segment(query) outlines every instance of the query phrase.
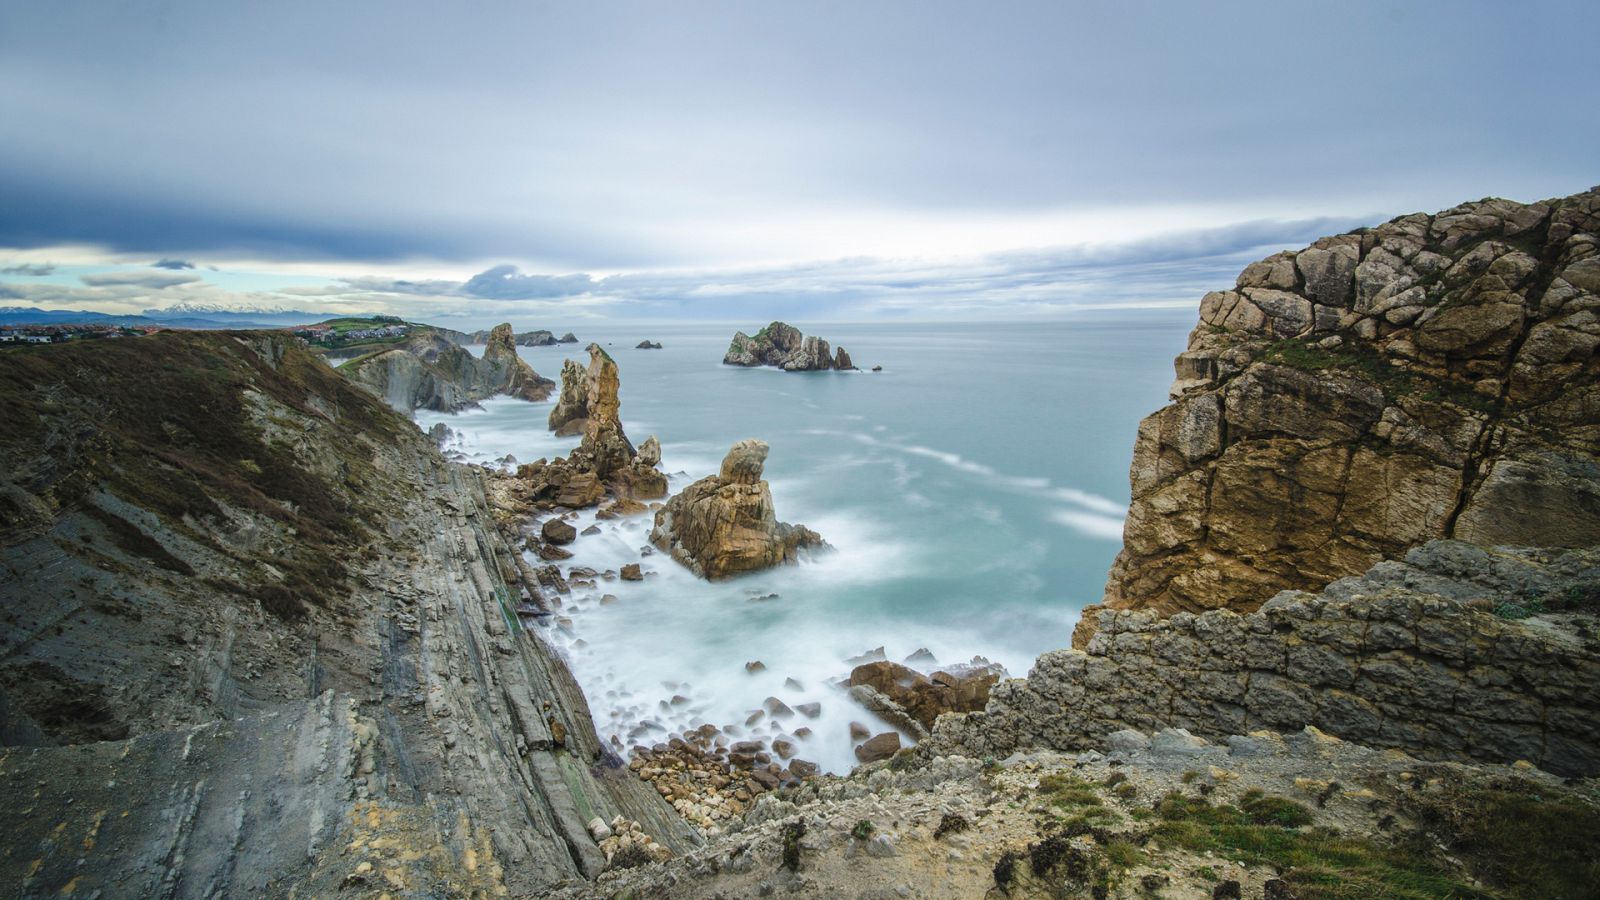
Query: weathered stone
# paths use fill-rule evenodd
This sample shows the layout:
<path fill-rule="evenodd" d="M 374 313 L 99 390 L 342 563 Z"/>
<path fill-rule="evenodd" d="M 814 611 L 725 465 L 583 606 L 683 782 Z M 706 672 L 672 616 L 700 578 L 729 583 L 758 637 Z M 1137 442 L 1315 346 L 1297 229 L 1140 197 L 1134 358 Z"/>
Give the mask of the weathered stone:
<path fill-rule="evenodd" d="M 801 552 L 826 549 L 828 545 L 811 529 L 776 521 L 769 487 L 761 477 L 768 449 L 763 441 L 747 440 L 736 443 L 723 461 L 719 475 L 698 480 L 670 499 L 656 514 L 651 542 L 703 578 L 717 580 L 781 564 L 796 562 Z"/>
<path fill-rule="evenodd" d="M 855 748 L 855 755 L 860 762 L 867 763 L 887 759 L 896 753 L 902 748 L 899 734 L 895 732 L 884 732 L 874 736 Z"/>
<path fill-rule="evenodd" d="M 545 521 L 541 527 L 541 538 L 550 543 L 560 545 L 568 544 L 574 541 L 577 535 L 577 530 L 570 523 L 558 518 L 553 518 Z"/>
<path fill-rule="evenodd" d="M 782 322 L 774 321 L 751 337 L 737 331 L 723 360 L 723 364 L 751 367 L 758 366 L 773 366 L 789 371 L 854 369 L 848 354 L 841 347 L 835 356 L 827 341 L 816 337 L 806 337 L 797 329 Z"/>

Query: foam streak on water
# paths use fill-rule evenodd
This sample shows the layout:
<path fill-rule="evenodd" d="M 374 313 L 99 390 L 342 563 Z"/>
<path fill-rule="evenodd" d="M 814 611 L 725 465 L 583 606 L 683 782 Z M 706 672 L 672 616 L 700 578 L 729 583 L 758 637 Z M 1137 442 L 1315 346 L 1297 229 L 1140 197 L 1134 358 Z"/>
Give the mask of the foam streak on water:
<path fill-rule="evenodd" d="M 657 433 L 673 492 L 714 471 L 733 441 L 756 436 L 772 445 L 766 471 L 780 519 L 810 525 L 838 549 L 811 561 L 713 585 L 697 579 L 662 553 L 645 554 L 652 517 L 596 522 L 592 510 L 574 518 L 576 528 L 600 527 L 570 547 L 578 556 L 563 565 L 614 571 L 640 561 L 649 575 L 643 583 L 598 579 L 593 587 L 576 586 L 545 633 L 566 655 L 587 696 L 602 736 L 645 745 L 703 721 L 764 737 L 810 727 L 799 754 L 837 772 L 854 764 L 847 726 L 852 719 L 883 728 L 831 683 L 850 671 L 849 658 L 881 644 L 896 661 L 925 646 L 945 665 L 984 655 L 1022 676 L 1040 651 L 1067 645 L 1078 609 L 1097 600 L 1121 533 L 1129 450 L 1138 418 L 1163 403 L 1171 356 L 1182 347 L 1186 317 L 1147 314 L 1046 326 L 813 326 L 805 328 L 846 346 L 861 365 L 883 364 L 884 373 L 791 373 L 720 366 L 730 327 L 680 326 L 579 334 L 610 346 L 621 370 L 623 424 L 635 443 Z M 555 438 L 544 428 L 551 402 L 532 404 L 500 398 L 457 416 L 418 413 L 422 428 L 443 420 L 460 435 L 458 450 L 485 464 L 512 454 L 520 462 L 568 453 L 576 438 Z M 788 703 L 821 702 L 821 716 L 744 724 L 769 696 Z M 558 373 L 562 357 L 583 357 L 570 346 L 518 350 L 542 374 Z M 664 351 L 634 351 L 631 346 L 646 337 L 663 341 Z M 767 670 L 748 675 L 744 664 L 757 659 Z"/>

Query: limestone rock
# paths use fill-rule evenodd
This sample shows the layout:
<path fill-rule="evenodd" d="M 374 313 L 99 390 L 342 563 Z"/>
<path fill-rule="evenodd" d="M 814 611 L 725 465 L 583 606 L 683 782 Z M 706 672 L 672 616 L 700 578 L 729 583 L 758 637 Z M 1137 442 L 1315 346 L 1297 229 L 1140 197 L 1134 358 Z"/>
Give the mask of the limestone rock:
<path fill-rule="evenodd" d="M 1307 738 L 1326 743 L 1331 736 L 1381 749 L 1398 748 L 1422 757 L 1530 763 L 1558 775 L 1600 775 L 1600 700 L 1591 687 L 1600 674 L 1600 648 L 1592 639 L 1594 609 L 1600 598 L 1600 549 L 1492 548 L 1440 539 L 1372 567 L 1366 574 L 1339 579 L 1316 594 L 1283 590 L 1251 614 L 1220 610 L 1160 617 L 1154 610 L 1098 610 L 1097 627 L 1083 649 L 1051 651 L 1039 657 L 1028 677 L 997 684 L 984 711 L 943 718 L 918 753 L 1004 756 L 1026 747 L 1078 750 L 1110 746 L 1115 752 L 1177 757 L 1223 753 L 1208 741 L 1227 737 L 1236 756 L 1259 752 L 1256 739 L 1242 737 L 1261 729 L 1289 733 L 1315 726 Z"/>
<path fill-rule="evenodd" d="M 544 540 L 552 544 L 563 545 L 573 542 L 577 535 L 576 529 L 569 523 L 560 519 L 553 519 L 546 520 L 541 527 L 541 535 Z"/>
<path fill-rule="evenodd" d="M 663 345 L 658 342 L 653 342 L 647 339 L 642 341 L 636 345 L 635 349 L 663 349 Z"/>
<path fill-rule="evenodd" d="M 1442 536 L 1496 544 L 1583 547 L 1600 539 L 1600 194 L 1600 190 L 1527 206 L 1498 199 L 1467 204 L 1434 216 L 1410 215 L 1363 232 L 1326 238 L 1301 251 L 1280 253 L 1245 268 L 1234 289 L 1206 294 L 1187 349 L 1176 362 L 1171 404 L 1142 421 L 1135 442 L 1125 542 L 1108 578 L 1103 607 L 1197 613 L 1220 608 L 1249 612 L 1281 590 L 1315 588 Z M 1092 613 L 1082 620 L 1073 644 L 1083 647 L 1096 627 Z"/>
<path fill-rule="evenodd" d="M 561 376 L 561 389 L 558 400 L 549 417 L 549 427 L 558 437 L 582 434 L 587 425 L 587 379 L 584 367 L 571 359 L 563 361 Z"/>
<path fill-rule="evenodd" d="M 412 331 L 403 342 L 354 360 L 339 369 L 351 379 L 379 396 L 392 407 L 407 414 L 417 409 L 453 411 L 474 406 L 478 400 L 501 394 L 532 401 L 545 400 L 555 384 L 540 376 L 516 354 L 509 325 L 501 324 L 492 331 L 483 358 L 475 358 L 439 329 L 419 328 Z"/>
<path fill-rule="evenodd" d="M 820 536 L 803 526 L 785 524 L 776 520 L 770 489 L 761 477 L 769 447 L 760 440 L 746 440 L 736 443 L 724 459 L 719 474 L 698 480 L 670 499 L 657 513 L 650 541 L 701 577 L 716 580 L 796 561 L 801 552 L 828 548 Z"/>
<path fill-rule="evenodd" d="M 807 337 L 794 327 L 776 320 L 752 336 L 737 331 L 723 360 L 723 364 L 749 367 L 772 366 L 789 371 L 846 370 L 855 368 L 848 354 L 840 347 L 835 355 L 826 340 L 814 336 Z"/>
<path fill-rule="evenodd" d="M 583 434 L 579 447 L 567 458 L 518 470 L 529 480 L 534 501 L 573 509 L 600 504 L 609 491 L 622 504 L 663 497 L 667 494 L 667 477 L 656 468 L 660 457 L 659 443 L 652 436 L 642 457 L 627 438 L 620 421 L 619 374 L 615 361 L 596 343 L 587 347 L 591 362 L 585 368 L 570 360 L 564 363 L 562 373 L 562 394 L 550 416 L 550 427 L 559 434 Z M 636 510 L 630 508 L 613 510 L 616 515 Z"/>
<path fill-rule="evenodd" d="M 983 709 L 988 700 L 990 690 L 1004 672 L 996 667 L 957 673 L 938 671 L 930 678 L 905 666 L 887 660 L 861 664 L 851 672 L 848 683 L 852 687 L 867 685 L 896 703 L 926 729 L 931 729 L 939 715 L 946 712 L 969 712 Z"/>

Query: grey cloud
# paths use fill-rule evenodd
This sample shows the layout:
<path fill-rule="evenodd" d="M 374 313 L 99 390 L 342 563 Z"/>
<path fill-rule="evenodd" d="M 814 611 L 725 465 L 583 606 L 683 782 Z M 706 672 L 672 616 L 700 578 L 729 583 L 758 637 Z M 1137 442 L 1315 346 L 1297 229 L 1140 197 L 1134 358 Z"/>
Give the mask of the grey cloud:
<path fill-rule="evenodd" d="M 106 287 L 127 286 L 159 290 L 177 286 L 196 283 L 202 281 L 198 275 L 152 272 L 130 271 L 117 271 L 84 275 L 79 279 L 86 285 L 93 287 Z"/>
<path fill-rule="evenodd" d="M 547 299 L 582 294 L 591 290 L 597 283 L 587 274 L 554 275 L 521 274 L 517 266 L 499 265 L 478 273 L 461 286 L 466 294 L 487 299 Z"/>
<path fill-rule="evenodd" d="M 41 277 L 51 275 L 55 270 L 56 266 L 48 264 L 22 264 L 0 269 L 0 274 Z"/>
<path fill-rule="evenodd" d="M 195 269 L 195 264 L 185 260 L 169 258 L 163 258 L 151 264 L 152 267 L 173 270 L 178 270 Z"/>
<path fill-rule="evenodd" d="M 387 294 L 398 294 L 422 296 L 447 296 L 460 294 L 463 282 L 444 280 L 420 280 L 390 279 L 366 276 L 339 279 L 353 291 Z"/>
<path fill-rule="evenodd" d="M 24 293 L 17 287 L 6 283 L 0 282 L 0 299 L 25 299 Z"/>

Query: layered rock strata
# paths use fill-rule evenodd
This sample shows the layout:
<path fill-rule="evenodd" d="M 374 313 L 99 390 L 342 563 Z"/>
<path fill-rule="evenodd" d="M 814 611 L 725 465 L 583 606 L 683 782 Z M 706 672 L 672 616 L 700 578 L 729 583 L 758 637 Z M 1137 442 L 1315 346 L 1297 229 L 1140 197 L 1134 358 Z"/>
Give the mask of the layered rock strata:
<path fill-rule="evenodd" d="M 1104 602 L 1114 608 L 1199 612 L 1218 607 L 1248 612 L 1283 588 L 1312 588 L 1358 572 L 1432 538 L 1451 537 L 1477 543 L 1577 547 L 1600 543 L 1600 204 L 1600 189 L 1564 199 L 1528 204 L 1486 199 L 1432 215 L 1412 215 L 1267 258 L 1244 269 L 1234 289 L 1207 294 L 1187 350 L 1177 358 L 1172 403 L 1140 424 L 1131 470 L 1132 496 L 1122 549 L 1109 576 Z"/>
<path fill-rule="evenodd" d="M 648 788 L 602 750 L 583 696 L 562 661 L 518 615 L 543 603 L 541 587 L 495 525 L 479 471 L 444 463 L 428 437 L 280 334 L 188 332 L 51 348 L 12 359 L 0 372 L 12 424 L 0 439 L 4 461 L 0 657 L 0 828 L 26 852 L 0 858 L 0 879 L 23 895 L 214 896 L 225 894 L 326 896 L 339 893 L 530 895 L 602 871 L 607 859 L 585 822 L 623 816 L 675 854 L 694 847 L 699 838 Z"/>
<path fill-rule="evenodd" d="M 775 321 L 752 336 L 737 331 L 723 360 L 723 364 L 749 367 L 772 366 L 788 371 L 832 370 L 849 370 L 855 368 L 847 352 L 841 346 L 835 354 L 826 340 L 813 336 L 805 336 L 796 328 L 780 321 Z"/>
<path fill-rule="evenodd" d="M 1596 614 L 1600 612 L 1600 550 L 1490 551 L 1460 542 L 1434 541 L 1359 577 L 1341 579 L 1317 594 L 1286 590 L 1251 615 L 1219 610 L 1161 618 L 1153 611 L 1100 611 L 1097 632 L 1085 650 L 1058 650 L 1041 655 L 1028 677 L 996 685 L 985 712 L 942 718 L 924 752 L 1002 755 L 1027 746 L 1071 749 L 1098 746 L 1112 731 L 1174 727 L 1213 737 L 1264 729 L 1291 731 L 1310 725 L 1345 739 L 1431 758 L 1471 758 L 1496 762 L 1526 761 L 1559 775 L 1600 775 L 1600 698 L 1592 688 L 1600 677 L 1600 645 L 1596 641 Z"/>
<path fill-rule="evenodd" d="M 550 426 L 558 434 L 582 433 L 581 445 L 565 458 L 532 463 L 517 470 L 519 477 L 527 486 L 526 501 L 542 507 L 582 508 L 597 505 L 609 495 L 621 500 L 634 502 L 667 496 L 667 478 L 658 469 L 661 448 L 653 435 L 637 450 L 625 434 L 620 420 L 619 373 L 615 361 L 597 344 L 587 345 L 590 361 L 586 369 L 569 360 L 563 364 L 562 395 L 550 416 Z"/>
<path fill-rule="evenodd" d="M 650 541 L 696 574 L 712 581 L 796 561 L 802 552 L 828 548 L 822 537 L 806 527 L 777 521 L 769 486 L 761 477 L 769 446 L 760 440 L 744 440 L 734 444 L 721 465 L 719 474 L 698 480 L 670 499 L 656 514 Z"/>
<path fill-rule="evenodd" d="M 474 406 L 478 401 L 501 394 L 531 401 L 547 400 L 555 383 L 541 376 L 517 355 L 510 326 L 502 323 L 490 333 L 483 357 L 479 359 L 435 329 L 416 330 L 405 341 L 343 364 L 339 370 L 397 410 L 408 413 L 417 409 L 453 411 Z"/>

